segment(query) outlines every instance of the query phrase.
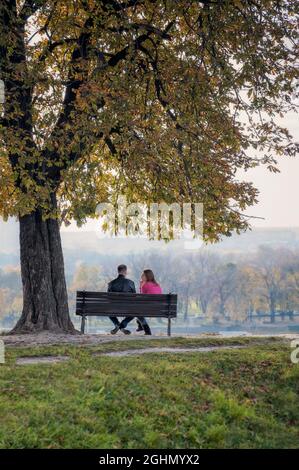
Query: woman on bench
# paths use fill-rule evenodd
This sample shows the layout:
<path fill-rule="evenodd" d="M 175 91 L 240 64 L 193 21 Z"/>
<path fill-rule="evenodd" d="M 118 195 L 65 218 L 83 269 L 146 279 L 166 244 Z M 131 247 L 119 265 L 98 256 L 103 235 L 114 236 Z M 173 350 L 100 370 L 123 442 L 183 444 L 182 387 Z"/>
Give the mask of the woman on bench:
<path fill-rule="evenodd" d="M 162 290 L 160 286 L 155 279 L 155 277 L 153 271 L 149 269 L 145 269 L 147 270 L 144 270 L 141 277 L 140 286 L 140 293 L 147 294 L 162 294 Z M 141 331 L 144 330 L 146 335 L 150 335 L 151 331 L 149 326 L 145 318 L 139 318 L 141 319 L 137 319 L 138 326 L 137 331 Z"/>

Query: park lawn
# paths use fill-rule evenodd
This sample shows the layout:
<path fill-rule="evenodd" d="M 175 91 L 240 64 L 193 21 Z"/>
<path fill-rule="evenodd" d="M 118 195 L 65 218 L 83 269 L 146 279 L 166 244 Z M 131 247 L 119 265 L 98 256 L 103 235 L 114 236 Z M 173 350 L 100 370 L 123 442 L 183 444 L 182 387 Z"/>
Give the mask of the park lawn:
<path fill-rule="evenodd" d="M 0 366 L 0 448 L 280 448 L 299 448 L 299 366 L 290 362 L 290 343 L 269 338 L 241 338 L 221 339 L 212 337 L 199 339 L 174 338 L 162 340 L 113 342 L 91 347 L 73 346 L 53 346 L 30 348 L 6 348 L 6 364 Z M 189 347 L 227 344 L 243 346 L 247 348 L 200 353 L 196 351 L 184 354 L 158 353 L 126 357 L 110 357 L 92 354 L 102 352 L 160 346 Z M 67 362 L 55 364 L 15 365 L 16 357 L 46 355 L 64 354 L 72 358 Z"/>

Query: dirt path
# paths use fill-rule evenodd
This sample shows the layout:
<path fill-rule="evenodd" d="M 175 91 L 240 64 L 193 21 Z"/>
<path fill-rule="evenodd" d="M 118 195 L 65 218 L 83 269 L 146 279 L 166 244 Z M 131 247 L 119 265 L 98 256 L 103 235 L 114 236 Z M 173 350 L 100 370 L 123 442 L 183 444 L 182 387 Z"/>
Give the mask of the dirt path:
<path fill-rule="evenodd" d="M 208 334 L 186 335 L 182 334 L 174 335 L 170 338 L 166 336 L 144 336 L 143 334 L 133 333 L 129 336 L 117 334 L 118 335 L 113 336 L 109 334 L 88 334 L 84 335 L 78 334 L 77 335 L 44 333 L 17 335 L 0 335 L 0 340 L 4 341 L 5 347 L 25 347 L 55 345 L 97 345 L 115 341 L 119 342 L 123 341 L 138 340 L 149 341 L 159 339 L 184 338 L 188 339 L 195 338 L 207 339 L 216 338 L 222 338 L 229 339 L 230 335 L 212 334 Z M 253 335 L 249 334 L 245 336 L 249 338 L 266 337 L 272 336 L 288 339 L 292 339 L 299 338 L 298 334 L 263 335 Z M 236 336 L 232 334 L 232 338 L 236 338 Z M 246 335 L 240 335 L 243 337 Z"/>
<path fill-rule="evenodd" d="M 115 341 L 119 342 L 122 341 L 127 341 L 131 339 L 138 340 L 165 339 L 167 339 L 167 336 L 152 336 L 152 337 L 136 334 L 126 335 L 96 334 L 84 334 L 86 335 L 79 334 L 75 335 L 46 333 L 44 333 L 17 335 L 1 335 L 0 339 L 3 340 L 6 347 L 12 346 L 13 347 L 25 347 L 55 345 L 95 345 Z"/>
<path fill-rule="evenodd" d="M 198 352 L 203 353 L 215 351 L 219 350 L 223 350 L 242 349 L 250 346 L 250 344 L 246 345 L 217 346 L 198 347 L 188 348 L 174 347 L 146 348 L 140 349 L 111 352 L 106 353 L 104 352 L 94 352 L 92 356 L 126 357 L 128 356 L 141 355 L 151 353 L 172 353 L 177 354 Z M 68 356 L 37 356 L 33 357 L 21 357 L 16 359 L 16 365 L 23 365 L 46 364 L 53 364 L 67 361 L 71 358 Z"/>
<path fill-rule="evenodd" d="M 21 357 L 16 359 L 16 365 L 24 365 L 43 364 L 51 364 L 63 362 L 68 361 L 70 358 L 67 356 L 40 356 L 38 357 Z"/>
<path fill-rule="evenodd" d="M 152 353 L 173 353 L 178 354 L 185 353 L 200 352 L 202 353 L 215 351 L 220 350 L 225 350 L 240 349 L 252 346 L 249 344 L 247 345 L 242 345 L 220 346 L 214 346 L 186 348 L 176 347 L 153 348 L 141 349 L 130 350 L 120 351 L 105 353 L 95 353 L 94 355 L 108 356 L 113 357 L 120 357 L 138 355 Z"/>

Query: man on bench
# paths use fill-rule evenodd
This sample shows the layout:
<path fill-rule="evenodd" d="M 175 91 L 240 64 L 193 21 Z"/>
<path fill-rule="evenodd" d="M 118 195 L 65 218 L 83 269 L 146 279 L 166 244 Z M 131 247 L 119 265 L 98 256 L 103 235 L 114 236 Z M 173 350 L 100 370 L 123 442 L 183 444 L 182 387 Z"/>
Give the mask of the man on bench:
<path fill-rule="evenodd" d="M 118 266 L 118 277 L 112 281 L 108 285 L 108 292 L 129 292 L 136 293 L 135 283 L 131 280 L 126 278 L 127 274 L 127 266 L 123 264 Z M 127 335 L 131 333 L 130 331 L 126 329 L 128 323 L 135 317 L 128 317 L 124 318 L 121 322 L 115 317 L 109 317 L 113 323 L 115 327 L 111 330 L 111 334 L 116 334 L 119 330 Z M 138 328 L 139 332 L 142 328 L 144 330 L 146 335 L 151 335 L 151 331 L 149 325 L 144 317 L 139 317 Z"/>

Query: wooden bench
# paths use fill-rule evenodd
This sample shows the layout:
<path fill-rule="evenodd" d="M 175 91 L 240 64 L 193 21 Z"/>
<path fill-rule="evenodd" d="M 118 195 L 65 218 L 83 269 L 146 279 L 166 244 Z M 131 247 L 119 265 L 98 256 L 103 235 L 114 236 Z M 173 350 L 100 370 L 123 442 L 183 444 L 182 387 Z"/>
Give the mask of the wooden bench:
<path fill-rule="evenodd" d="M 167 330 L 168 336 L 171 336 L 171 319 L 177 316 L 177 294 L 149 294 L 127 293 L 78 291 L 76 302 L 76 315 L 82 316 L 81 327 L 81 331 L 84 335 L 85 327 L 85 321 L 87 316 L 135 317 L 149 317 L 160 318 L 164 317 L 168 319 L 168 326 Z"/>

